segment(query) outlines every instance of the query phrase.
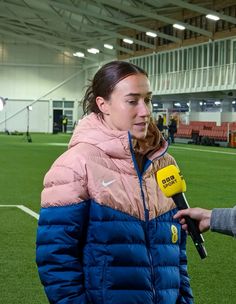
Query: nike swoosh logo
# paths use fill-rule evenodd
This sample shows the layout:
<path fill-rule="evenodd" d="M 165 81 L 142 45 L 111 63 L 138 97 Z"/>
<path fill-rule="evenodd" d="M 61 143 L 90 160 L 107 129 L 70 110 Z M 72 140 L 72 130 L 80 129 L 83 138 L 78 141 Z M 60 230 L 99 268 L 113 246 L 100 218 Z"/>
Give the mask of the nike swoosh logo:
<path fill-rule="evenodd" d="M 116 181 L 115 179 L 110 181 L 105 182 L 103 179 L 102 184 L 104 187 L 107 187 Z"/>

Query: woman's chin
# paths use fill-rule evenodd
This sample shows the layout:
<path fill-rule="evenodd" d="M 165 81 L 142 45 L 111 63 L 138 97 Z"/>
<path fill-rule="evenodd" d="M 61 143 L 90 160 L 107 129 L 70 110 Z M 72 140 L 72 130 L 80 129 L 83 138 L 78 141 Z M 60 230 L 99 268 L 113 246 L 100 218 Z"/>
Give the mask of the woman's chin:
<path fill-rule="evenodd" d="M 147 132 L 146 131 L 144 132 L 135 132 L 131 133 L 132 137 L 138 140 L 142 140 L 146 138 Z"/>

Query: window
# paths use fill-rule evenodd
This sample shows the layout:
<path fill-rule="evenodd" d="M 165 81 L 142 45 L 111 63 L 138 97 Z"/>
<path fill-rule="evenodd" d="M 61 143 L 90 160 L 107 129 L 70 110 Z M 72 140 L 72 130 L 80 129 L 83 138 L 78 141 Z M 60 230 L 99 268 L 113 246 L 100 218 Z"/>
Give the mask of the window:
<path fill-rule="evenodd" d="M 64 108 L 73 108 L 74 106 L 74 101 L 64 101 L 63 104 L 64 104 Z"/>
<path fill-rule="evenodd" d="M 53 101 L 53 108 L 62 108 L 63 106 L 63 102 L 61 101 Z"/>

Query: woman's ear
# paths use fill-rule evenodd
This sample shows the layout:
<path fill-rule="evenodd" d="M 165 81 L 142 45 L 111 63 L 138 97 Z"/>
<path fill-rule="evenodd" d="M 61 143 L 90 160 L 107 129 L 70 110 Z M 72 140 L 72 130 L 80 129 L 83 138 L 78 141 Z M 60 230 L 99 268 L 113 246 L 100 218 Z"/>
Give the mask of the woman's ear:
<path fill-rule="evenodd" d="M 107 101 L 102 97 L 99 96 L 96 98 L 96 102 L 98 107 L 102 114 L 103 113 L 105 115 L 109 115 L 109 102 Z"/>

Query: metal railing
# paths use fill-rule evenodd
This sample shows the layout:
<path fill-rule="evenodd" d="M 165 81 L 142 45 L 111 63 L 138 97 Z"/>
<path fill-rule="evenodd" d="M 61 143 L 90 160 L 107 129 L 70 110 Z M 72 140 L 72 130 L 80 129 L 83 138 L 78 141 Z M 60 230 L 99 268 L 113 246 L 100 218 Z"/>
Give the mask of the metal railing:
<path fill-rule="evenodd" d="M 179 93 L 200 92 L 212 91 L 221 90 L 236 90 L 236 63 L 219 66 L 199 68 L 199 69 L 188 70 L 176 72 L 165 73 L 163 74 L 149 75 L 150 80 L 152 89 L 154 94 L 175 94 Z"/>

